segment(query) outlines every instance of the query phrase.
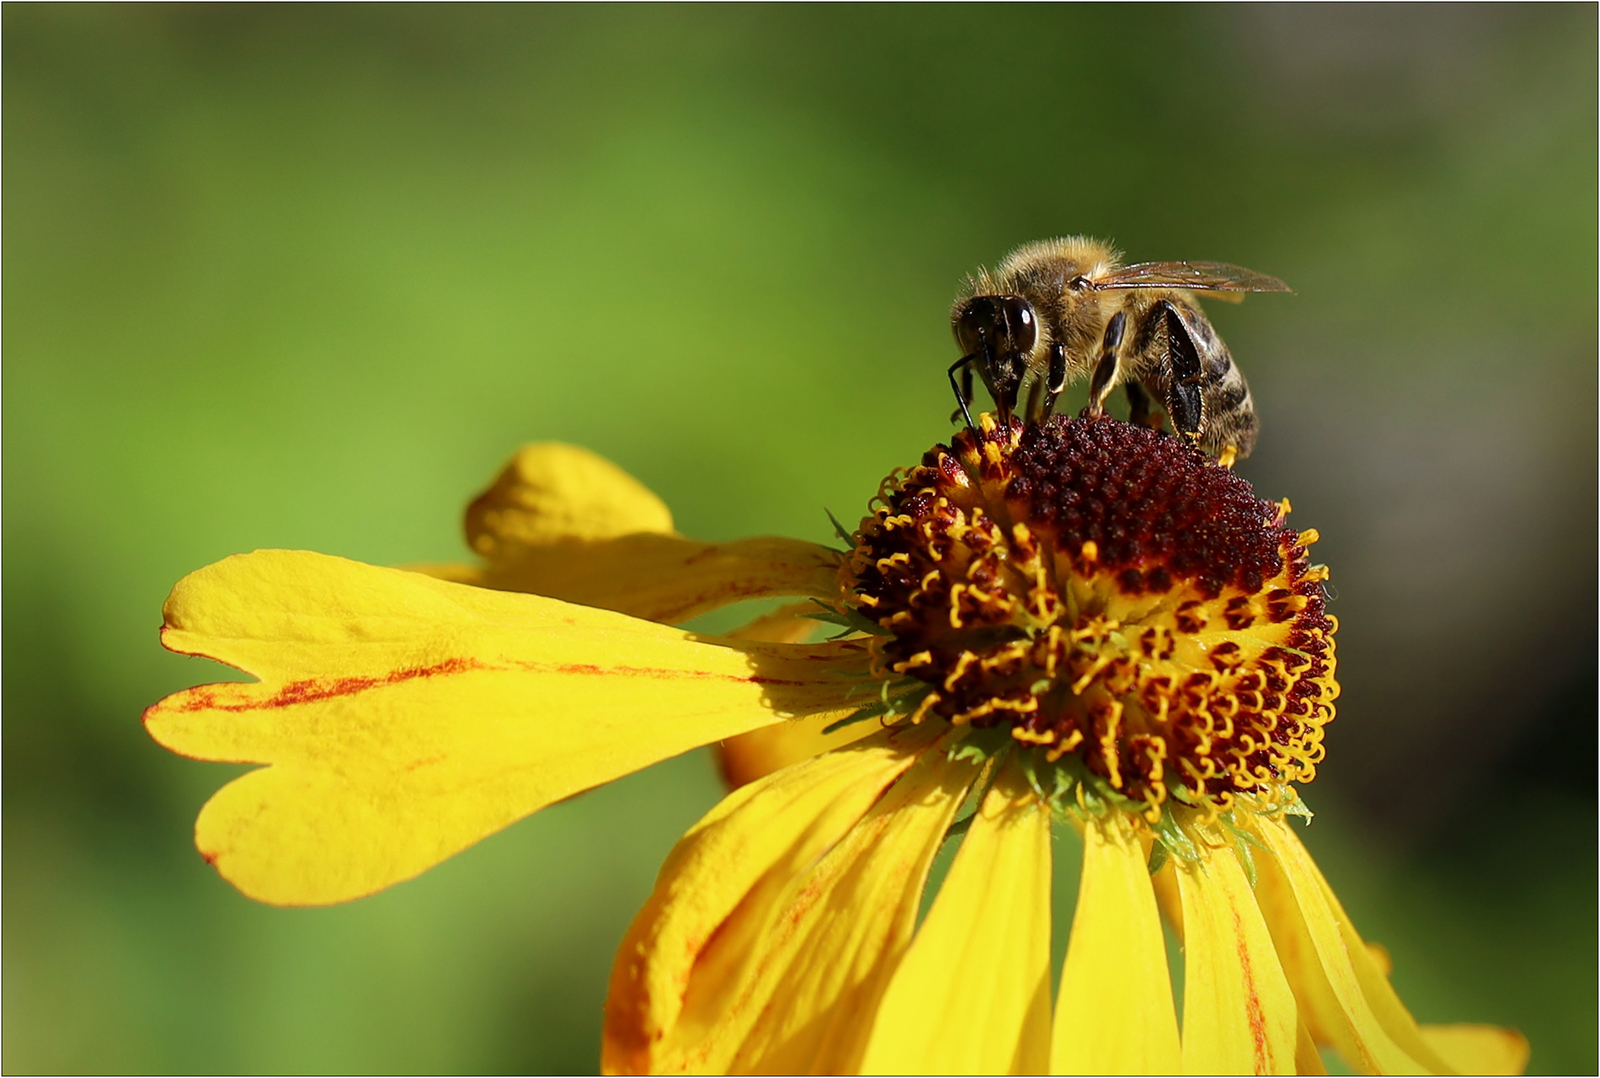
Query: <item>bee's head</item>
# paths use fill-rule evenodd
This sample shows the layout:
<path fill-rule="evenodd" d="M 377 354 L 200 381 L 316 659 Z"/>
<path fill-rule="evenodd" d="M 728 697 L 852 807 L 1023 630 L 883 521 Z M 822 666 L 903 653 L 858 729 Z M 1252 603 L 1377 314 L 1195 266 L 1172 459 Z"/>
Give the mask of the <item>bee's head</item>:
<path fill-rule="evenodd" d="M 1018 354 L 1026 356 L 1032 352 L 1038 340 L 1038 319 L 1032 305 L 1020 296 L 999 294 L 995 295 L 977 295 L 959 302 L 952 313 L 952 331 L 963 356 L 976 356 L 985 361 L 985 367 Z"/>

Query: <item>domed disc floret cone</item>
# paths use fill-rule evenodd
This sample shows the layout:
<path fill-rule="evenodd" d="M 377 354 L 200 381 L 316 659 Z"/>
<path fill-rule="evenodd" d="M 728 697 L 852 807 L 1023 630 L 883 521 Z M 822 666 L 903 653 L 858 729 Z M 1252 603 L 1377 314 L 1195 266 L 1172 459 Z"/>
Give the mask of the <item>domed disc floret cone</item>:
<path fill-rule="evenodd" d="M 1317 536 L 1286 525 L 1287 505 L 1262 502 L 1242 479 L 1181 440 L 1107 418 L 1002 424 L 985 415 L 980 424 L 886 481 L 841 573 L 846 603 L 881 629 L 871 648 L 887 691 L 918 697 L 911 718 L 1008 731 L 1014 741 L 1036 748 L 1034 770 L 1053 773 L 1046 785 L 1111 800 L 1156 822 L 1172 800 L 1214 816 L 1248 793 L 1259 811 L 1296 803 L 1290 784 L 1311 780 L 1323 755 L 1323 728 L 1334 716 L 1334 620 L 1324 612 L 1326 568 L 1310 565 L 1306 550 Z"/>

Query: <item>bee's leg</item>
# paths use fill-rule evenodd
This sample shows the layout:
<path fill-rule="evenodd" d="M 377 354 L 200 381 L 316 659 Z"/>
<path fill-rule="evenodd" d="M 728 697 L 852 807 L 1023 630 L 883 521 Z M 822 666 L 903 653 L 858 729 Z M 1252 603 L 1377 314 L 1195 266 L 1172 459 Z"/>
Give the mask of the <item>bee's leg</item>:
<path fill-rule="evenodd" d="M 1024 413 L 1030 421 L 1037 423 L 1043 420 L 1042 402 L 1044 387 L 1041 379 L 1035 377 L 1030 386 Z"/>
<path fill-rule="evenodd" d="M 1193 444 L 1199 445 L 1203 423 L 1203 400 L 1198 387 L 1175 384 L 1169 389 L 1167 405 L 1168 414 L 1172 420 L 1175 431 Z"/>
<path fill-rule="evenodd" d="M 952 422 L 957 414 L 963 417 L 969 430 L 975 430 L 976 426 L 970 414 L 969 403 L 974 392 L 972 367 L 979 359 L 978 354 L 972 354 L 959 359 L 948 368 L 948 375 L 952 389 L 958 402 L 958 410 L 951 416 Z M 957 371 L 962 372 L 959 384 L 957 380 Z"/>
<path fill-rule="evenodd" d="M 1089 414 L 1101 414 L 1104 410 L 1104 403 L 1112 388 L 1115 375 L 1118 368 L 1117 351 L 1120 346 L 1126 322 L 1126 314 L 1119 310 L 1108 322 L 1103 338 L 1101 355 L 1091 376 L 1088 404 Z"/>
<path fill-rule="evenodd" d="M 1123 385 L 1129 404 L 1129 422 L 1135 425 L 1151 429 L 1160 429 L 1160 420 L 1152 413 L 1153 402 L 1143 386 L 1138 381 L 1129 381 Z"/>
<path fill-rule="evenodd" d="M 1164 334 L 1167 345 L 1165 365 L 1167 375 L 1166 406 L 1175 431 L 1193 444 L 1199 444 L 1205 420 L 1204 403 L 1201 387 L 1203 371 L 1199 352 L 1176 310 L 1164 301 L 1156 305 L 1153 314 L 1164 319 Z"/>
<path fill-rule="evenodd" d="M 1045 397 L 1039 419 L 1040 423 L 1053 413 L 1058 399 L 1065 388 L 1067 380 L 1067 369 L 1065 349 L 1060 341 L 1051 343 Z"/>
<path fill-rule="evenodd" d="M 974 380 L 973 367 L 976 360 L 976 355 L 964 357 L 951 366 L 949 373 L 952 388 L 958 402 L 959 407 L 951 413 L 950 422 L 954 423 L 959 418 L 966 417 L 971 427 L 970 416 L 967 411 L 967 404 L 974 399 Z M 956 370 L 961 371 L 960 384 L 956 384 Z"/>
<path fill-rule="evenodd" d="M 1089 389 L 1087 412 L 1092 415 L 1102 414 L 1104 410 L 1104 403 L 1112 388 L 1118 364 L 1115 351 L 1108 350 L 1103 352 L 1092 373 Z"/>

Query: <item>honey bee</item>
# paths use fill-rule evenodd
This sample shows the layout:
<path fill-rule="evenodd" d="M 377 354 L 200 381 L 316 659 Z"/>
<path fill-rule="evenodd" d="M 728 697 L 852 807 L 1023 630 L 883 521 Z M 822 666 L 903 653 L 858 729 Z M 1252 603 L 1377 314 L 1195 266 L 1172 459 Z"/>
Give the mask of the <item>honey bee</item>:
<path fill-rule="evenodd" d="M 1011 252 L 994 271 L 981 270 L 967 281 L 951 312 L 952 329 L 963 356 L 949 368 L 950 382 L 970 427 L 974 369 L 985 384 L 1003 418 L 1014 414 L 1024 387 L 1028 392 L 1025 416 L 1039 422 L 1050 414 L 1065 386 L 1086 376 L 1090 379 L 1088 412 L 1098 415 L 1117 384 L 1126 387 L 1132 422 L 1159 428 L 1161 419 L 1152 413 L 1152 401 L 1162 404 L 1176 432 L 1229 465 L 1252 450 L 1259 429 L 1249 388 L 1226 348 L 1198 306 L 1194 293 L 1238 303 L 1246 292 L 1289 292 L 1284 282 L 1237 266 L 1212 262 L 1153 262 L 1122 266 L 1120 253 L 1107 243 L 1081 236 L 1033 242 Z"/>

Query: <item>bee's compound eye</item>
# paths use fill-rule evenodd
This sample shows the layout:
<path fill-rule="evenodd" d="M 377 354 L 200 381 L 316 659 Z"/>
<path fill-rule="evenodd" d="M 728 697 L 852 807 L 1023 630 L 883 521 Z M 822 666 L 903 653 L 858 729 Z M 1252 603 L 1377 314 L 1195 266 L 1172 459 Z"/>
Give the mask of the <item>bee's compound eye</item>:
<path fill-rule="evenodd" d="M 1007 328 L 1007 351 L 1027 353 L 1033 349 L 1037 340 L 1037 319 L 1031 304 L 1026 300 L 1017 296 L 999 297 L 999 306 Z"/>
<path fill-rule="evenodd" d="M 957 343 L 963 355 L 973 355 L 981 350 L 985 338 L 992 344 L 997 338 L 998 313 L 995 303 L 996 296 L 976 296 L 969 300 L 961 307 L 952 320 L 952 329 Z"/>
<path fill-rule="evenodd" d="M 954 336 L 964 355 L 976 354 L 987 346 L 995 355 L 1031 351 L 1037 339 L 1037 319 L 1031 305 L 1021 297 L 1008 295 L 974 296 L 956 312 L 952 322 Z"/>

